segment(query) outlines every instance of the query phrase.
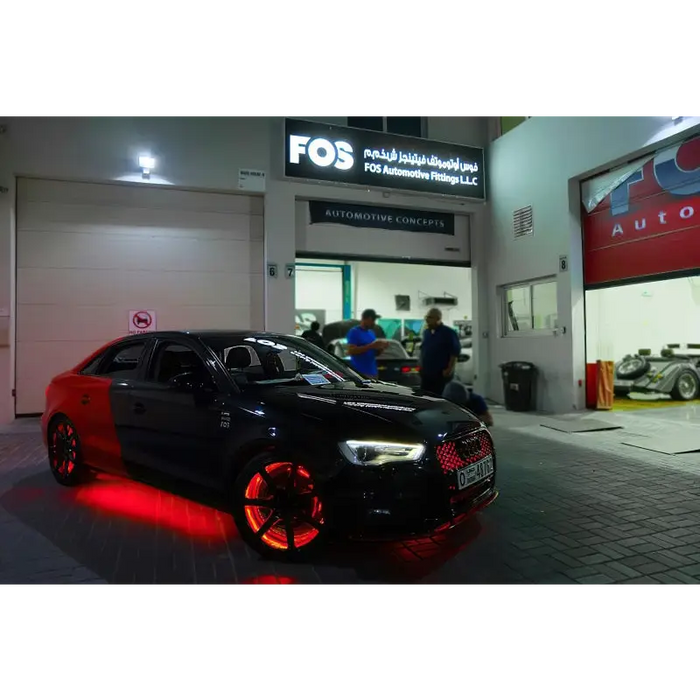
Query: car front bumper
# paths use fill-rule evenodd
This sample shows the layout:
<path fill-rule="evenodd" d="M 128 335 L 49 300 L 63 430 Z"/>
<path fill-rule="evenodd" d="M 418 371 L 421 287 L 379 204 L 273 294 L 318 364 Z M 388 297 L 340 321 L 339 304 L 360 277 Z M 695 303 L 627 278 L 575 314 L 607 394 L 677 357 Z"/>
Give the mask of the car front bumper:
<path fill-rule="evenodd" d="M 324 489 L 324 502 L 329 529 L 338 535 L 361 539 L 397 539 L 413 536 L 420 536 L 449 529 L 492 503 L 497 497 L 495 455 L 491 447 L 494 469 L 490 476 L 462 490 L 457 489 L 457 470 L 470 464 L 456 464 L 454 469 L 445 470 L 434 448 L 419 464 L 397 464 L 380 467 L 363 467 L 347 464 L 338 476 L 327 483 Z"/>

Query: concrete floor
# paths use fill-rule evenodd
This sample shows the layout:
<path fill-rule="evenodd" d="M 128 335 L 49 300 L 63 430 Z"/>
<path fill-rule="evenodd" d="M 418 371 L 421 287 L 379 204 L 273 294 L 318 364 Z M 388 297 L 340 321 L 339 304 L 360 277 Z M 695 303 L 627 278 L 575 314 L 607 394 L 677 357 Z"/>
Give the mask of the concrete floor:
<path fill-rule="evenodd" d="M 36 421 L 21 421 L 0 430 L 0 583 L 386 583 L 694 583 L 700 581 L 700 453 L 666 455 L 621 444 L 635 436 L 686 435 L 700 427 L 700 408 L 693 406 L 649 410 L 557 416 L 601 420 L 621 424 L 623 429 L 570 435 L 540 425 L 552 416 L 508 413 L 496 407 L 494 435 L 499 461 L 499 499 L 485 512 L 444 536 L 391 544 L 339 544 L 308 565 L 281 565 L 262 560 L 240 541 L 230 516 L 209 505 L 148 486 L 103 477 L 75 489 L 59 488 L 49 473 Z"/>

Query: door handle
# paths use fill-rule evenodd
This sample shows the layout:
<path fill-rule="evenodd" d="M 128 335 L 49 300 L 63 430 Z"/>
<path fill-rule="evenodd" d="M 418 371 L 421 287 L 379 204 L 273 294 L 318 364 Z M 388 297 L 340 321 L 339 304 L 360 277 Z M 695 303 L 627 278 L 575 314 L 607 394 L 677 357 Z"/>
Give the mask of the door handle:
<path fill-rule="evenodd" d="M 85 394 L 84 394 L 81 399 L 81 403 L 84 405 L 88 404 L 90 401 L 91 400 L 89 395 Z"/>
<path fill-rule="evenodd" d="M 146 408 L 144 404 L 140 403 L 135 403 L 133 409 L 134 413 L 138 414 L 142 414 L 146 412 Z"/>

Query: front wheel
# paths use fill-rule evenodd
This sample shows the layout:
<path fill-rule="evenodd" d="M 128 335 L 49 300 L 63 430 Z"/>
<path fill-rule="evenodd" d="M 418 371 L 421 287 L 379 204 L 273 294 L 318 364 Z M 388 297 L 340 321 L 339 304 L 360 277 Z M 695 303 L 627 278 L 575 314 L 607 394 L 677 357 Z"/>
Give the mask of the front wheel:
<path fill-rule="evenodd" d="M 57 482 L 64 486 L 73 486 L 80 482 L 84 474 L 86 468 L 83 462 L 79 436 L 72 422 L 66 416 L 58 416 L 51 423 L 48 430 L 49 460 L 51 471 Z"/>
<path fill-rule="evenodd" d="M 323 541 L 326 532 L 321 495 L 308 469 L 294 460 L 287 460 L 271 454 L 266 454 L 256 458 L 246 465 L 235 481 L 233 497 L 233 516 L 241 536 L 249 546 L 265 557 L 287 560 L 297 560 L 305 557 Z"/>

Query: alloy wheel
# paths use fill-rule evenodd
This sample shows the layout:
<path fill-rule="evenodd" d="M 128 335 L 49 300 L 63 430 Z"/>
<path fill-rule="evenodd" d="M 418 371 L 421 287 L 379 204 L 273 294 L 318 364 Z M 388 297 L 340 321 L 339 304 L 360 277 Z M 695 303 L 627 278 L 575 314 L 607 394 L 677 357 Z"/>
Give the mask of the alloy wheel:
<path fill-rule="evenodd" d="M 243 506 L 246 520 L 253 534 L 269 548 L 276 550 L 298 551 L 306 547 L 317 538 L 321 531 L 324 523 L 320 498 L 316 491 L 311 475 L 305 467 L 292 462 L 279 462 L 262 466 L 252 477 L 248 483 L 243 498 Z"/>
<path fill-rule="evenodd" d="M 78 447 L 77 434 L 74 427 L 69 421 L 61 419 L 53 426 L 49 441 L 50 461 L 51 469 L 63 479 L 68 479 L 73 473 L 76 468 Z"/>
<path fill-rule="evenodd" d="M 698 390 L 698 382 L 690 373 L 683 373 L 678 380 L 678 392 L 683 400 L 691 400 L 696 397 Z"/>

